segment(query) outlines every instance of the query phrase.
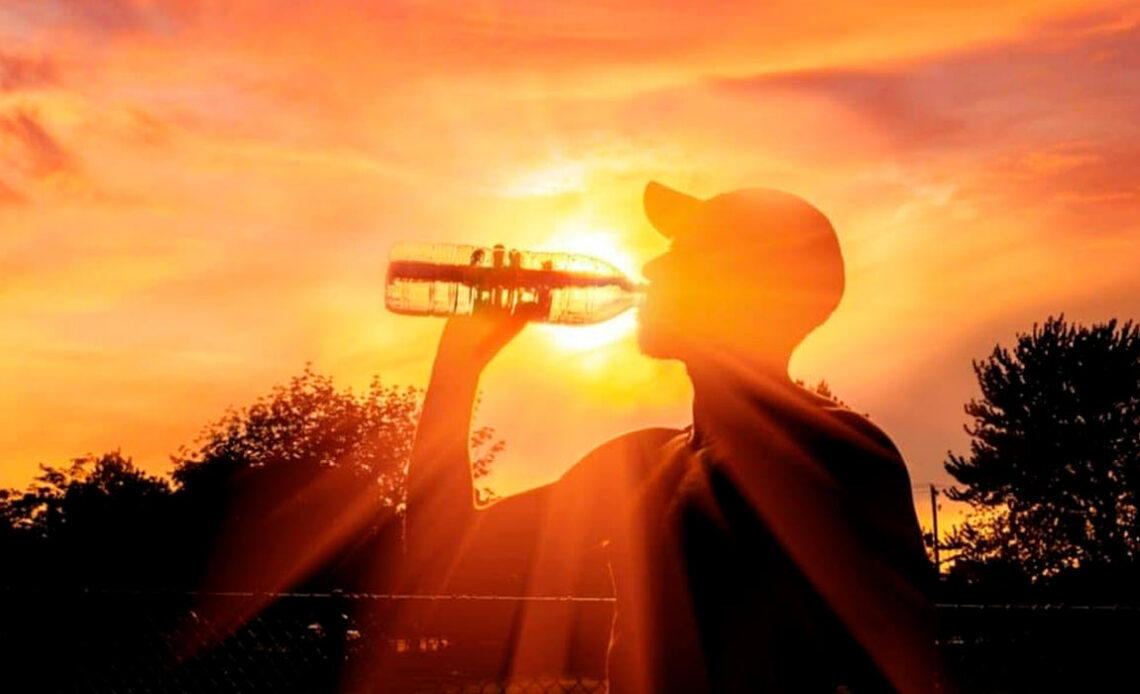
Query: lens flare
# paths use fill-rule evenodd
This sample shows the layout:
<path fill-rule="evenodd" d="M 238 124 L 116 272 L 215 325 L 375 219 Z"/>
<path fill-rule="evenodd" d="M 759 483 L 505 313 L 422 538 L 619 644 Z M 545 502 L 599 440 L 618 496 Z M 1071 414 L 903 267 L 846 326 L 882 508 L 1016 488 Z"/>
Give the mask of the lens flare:
<path fill-rule="evenodd" d="M 580 220 L 571 220 L 560 225 L 551 237 L 541 245 L 540 250 L 556 250 L 593 256 L 611 263 L 635 281 L 643 281 L 632 254 L 622 243 L 622 235 L 610 230 L 591 228 Z M 638 326 L 634 312 L 627 312 L 603 323 L 580 326 L 541 325 L 537 327 L 546 339 L 555 347 L 568 352 L 584 352 L 601 348 L 632 336 Z"/>

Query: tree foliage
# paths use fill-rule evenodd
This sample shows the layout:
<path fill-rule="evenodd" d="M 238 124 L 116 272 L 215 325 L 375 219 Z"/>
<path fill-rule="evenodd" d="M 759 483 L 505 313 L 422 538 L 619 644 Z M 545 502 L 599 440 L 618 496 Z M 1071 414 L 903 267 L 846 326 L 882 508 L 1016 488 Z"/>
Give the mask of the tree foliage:
<path fill-rule="evenodd" d="M 416 388 L 384 386 L 375 378 L 363 394 L 337 390 L 330 377 L 315 373 L 307 366 L 303 372 L 246 408 L 229 410 L 223 417 L 207 426 L 199 437 L 195 450 L 182 449 L 174 459 L 173 479 L 181 490 L 217 489 L 219 480 L 232 480 L 240 476 L 278 475 L 286 471 L 299 480 L 315 477 L 321 470 L 337 467 L 348 469 L 362 481 L 374 484 L 378 503 L 395 508 L 403 498 L 403 478 L 418 416 L 420 393 Z"/>
<path fill-rule="evenodd" d="M 802 388 L 831 401 L 839 406 L 850 409 L 848 405 L 836 395 L 835 395 L 830 386 L 825 380 L 821 380 L 814 386 L 809 386 L 801 379 L 795 379 L 794 383 Z"/>
<path fill-rule="evenodd" d="M 308 365 L 303 372 L 246 408 L 229 410 L 223 417 L 207 426 L 200 435 L 194 450 L 183 449 L 173 459 L 175 467 L 172 476 L 179 489 L 216 488 L 217 479 L 277 474 L 288 470 L 292 477 L 309 480 L 328 468 L 347 468 L 364 483 L 372 485 L 379 505 L 397 510 L 403 502 L 405 478 L 423 393 L 415 387 L 384 386 L 376 376 L 359 396 L 350 389 L 337 390 L 330 376 L 315 373 Z M 491 427 L 482 427 L 472 432 L 473 469 L 476 479 L 487 476 L 494 458 L 504 448 Z"/>
<path fill-rule="evenodd" d="M 66 532 L 90 523 L 101 523 L 121 515 L 122 509 L 160 503 L 171 491 L 168 483 L 160 478 L 149 475 L 135 467 L 131 459 L 123 457 L 119 450 L 97 456 L 87 456 L 73 459 L 68 467 L 62 468 L 40 465 L 41 472 L 25 492 L 6 495 L 5 516 L 13 526 L 30 531 L 39 538 Z"/>
<path fill-rule="evenodd" d="M 213 564 L 232 564 L 243 555 L 262 575 L 226 573 L 219 588 L 286 588 L 272 573 L 304 564 L 304 572 L 292 571 L 290 579 L 323 581 L 321 588 L 332 589 L 365 564 L 395 560 L 407 469 L 423 392 L 417 388 L 384 386 L 375 378 L 363 392 L 337 388 L 331 379 L 308 368 L 247 407 L 230 410 L 204 429 L 196 441 L 173 456 L 170 480 L 144 473 L 118 451 L 80 458 L 61 468 L 46 466 L 27 489 L 0 491 L 0 549 L 10 564 L 0 583 L 50 582 L 89 587 L 195 587 Z M 485 477 L 503 444 L 487 426 L 472 432 L 475 478 Z M 343 508 L 352 511 L 355 525 L 336 526 Z M 328 545 L 318 560 L 306 554 L 316 541 Z"/>
<path fill-rule="evenodd" d="M 959 551 L 959 561 L 1014 565 L 1036 580 L 1079 568 L 1083 571 L 1109 566 L 1124 568 L 1140 558 L 1140 526 L 1137 509 L 1140 480 L 1140 330 L 1131 321 L 1120 325 L 1115 320 L 1087 327 L 1065 321 L 1063 316 L 1050 319 L 1027 334 L 1019 334 L 1012 349 L 997 345 L 986 359 L 974 362 L 982 398 L 969 401 L 964 410 L 973 420 L 966 428 L 971 438 L 968 455 L 950 454 L 944 467 L 963 486 L 947 492 L 950 498 L 968 502 L 974 511 L 949 537 L 948 546 Z"/>
<path fill-rule="evenodd" d="M 166 525 L 171 489 L 166 481 L 141 471 L 117 450 L 98 456 L 87 456 L 75 459 L 66 467 L 41 466 L 41 472 L 24 492 L 9 491 L 0 498 L 0 515 L 6 523 L 5 552 L 10 560 L 17 560 L 26 579 L 39 584 L 66 581 L 69 577 L 80 576 L 90 585 L 114 585 L 128 587 L 147 582 L 161 568 L 138 561 L 138 557 L 160 548 L 165 539 L 161 530 Z"/>

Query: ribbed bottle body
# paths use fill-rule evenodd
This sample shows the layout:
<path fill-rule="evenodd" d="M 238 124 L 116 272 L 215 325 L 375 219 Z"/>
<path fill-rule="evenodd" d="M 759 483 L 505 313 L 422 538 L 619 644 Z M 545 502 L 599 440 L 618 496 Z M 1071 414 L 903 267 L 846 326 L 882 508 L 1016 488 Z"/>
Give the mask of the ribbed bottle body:
<path fill-rule="evenodd" d="M 613 317 L 634 306 L 639 299 L 639 288 L 614 266 L 599 259 L 580 254 L 522 251 L 496 246 L 491 248 L 448 244 L 402 243 L 393 247 L 387 272 L 386 308 L 405 315 L 469 315 L 485 309 L 499 309 L 539 322 L 570 324 L 597 323 Z"/>

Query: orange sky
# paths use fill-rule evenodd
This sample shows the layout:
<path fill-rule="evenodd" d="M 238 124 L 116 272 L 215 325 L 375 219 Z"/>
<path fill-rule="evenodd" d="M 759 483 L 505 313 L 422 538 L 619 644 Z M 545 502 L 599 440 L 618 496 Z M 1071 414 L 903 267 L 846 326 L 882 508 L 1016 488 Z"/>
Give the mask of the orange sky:
<path fill-rule="evenodd" d="M 886 429 L 906 455 L 915 482 L 950 482 L 941 467 L 947 448 L 964 449 L 962 404 L 976 391 L 969 361 L 1054 312 L 1085 321 L 1140 315 L 1140 133 L 1140 12 L 1117 5 L 1069 1 L 860 4 L 637 2 L 620 9 L 604 4 L 469 2 L 194 2 L 190 0 L 6 0 L 0 11 L 0 486 L 24 485 L 37 464 L 119 447 L 148 470 L 166 471 L 170 454 L 231 405 L 244 405 L 312 363 L 345 385 L 363 385 L 374 372 L 390 383 L 423 384 L 442 321 L 388 315 L 382 301 L 386 249 L 395 240 L 441 240 L 541 248 L 594 248 L 632 269 L 665 248 L 640 214 L 640 189 L 652 177 L 703 197 L 747 185 L 779 186 L 808 198 L 832 218 L 848 263 L 848 293 L 834 319 L 810 338 L 793 361 L 793 374 L 813 382 L 825 377 L 838 395 Z M 595 444 L 630 427 L 687 424 L 689 388 L 677 364 L 648 361 L 611 328 L 569 334 L 566 329 L 530 329 L 486 372 L 480 417 L 508 441 L 494 481 L 505 492 L 551 479 Z"/>

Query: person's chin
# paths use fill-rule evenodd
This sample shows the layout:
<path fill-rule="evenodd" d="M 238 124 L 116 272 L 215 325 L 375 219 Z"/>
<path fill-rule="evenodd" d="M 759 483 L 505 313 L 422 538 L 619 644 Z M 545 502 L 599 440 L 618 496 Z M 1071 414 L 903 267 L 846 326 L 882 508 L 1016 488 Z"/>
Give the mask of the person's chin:
<path fill-rule="evenodd" d="M 648 357 L 659 359 L 668 359 L 676 357 L 673 341 L 660 331 L 644 324 L 639 324 L 636 334 L 639 350 Z"/>

